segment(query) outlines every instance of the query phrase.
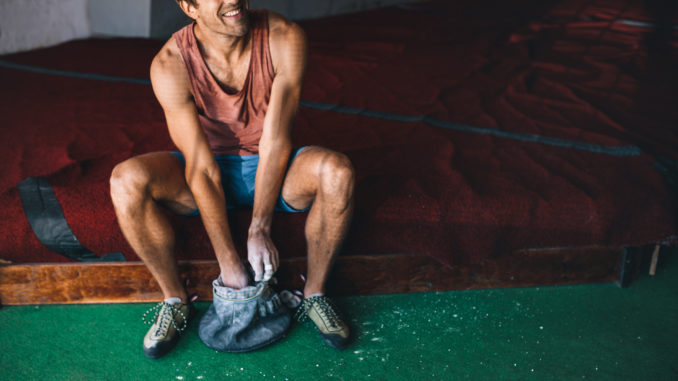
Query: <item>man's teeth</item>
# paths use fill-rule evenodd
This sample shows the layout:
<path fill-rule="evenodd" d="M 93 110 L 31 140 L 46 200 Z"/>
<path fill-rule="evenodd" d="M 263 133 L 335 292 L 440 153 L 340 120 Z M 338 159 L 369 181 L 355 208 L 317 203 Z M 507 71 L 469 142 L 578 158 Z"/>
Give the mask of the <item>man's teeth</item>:
<path fill-rule="evenodd" d="M 239 9 L 238 9 L 225 13 L 225 16 L 230 17 L 235 16 L 239 14 L 241 10 Z"/>

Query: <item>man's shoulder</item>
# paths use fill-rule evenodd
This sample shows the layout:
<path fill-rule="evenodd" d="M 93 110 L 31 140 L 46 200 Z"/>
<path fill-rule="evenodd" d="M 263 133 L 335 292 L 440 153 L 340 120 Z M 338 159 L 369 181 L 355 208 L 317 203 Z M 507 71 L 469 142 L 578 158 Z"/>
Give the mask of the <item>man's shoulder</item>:
<path fill-rule="evenodd" d="M 160 76 L 175 75 L 185 70 L 182 56 L 178 46 L 174 38 L 170 38 L 155 56 L 152 61 L 151 68 L 151 80 L 155 76 Z"/>
<path fill-rule="evenodd" d="M 290 42 L 289 40 L 297 40 L 304 39 L 305 35 L 303 30 L 299 25 L 279 14 L 272 11 L 268 11 L 269 34 L 270 34 L 269 40 L 273 43 L 277 43 L 286 44 Z"/>
<path fill-rule="evenodd" d="M 305 53 L 300 55 L 298 52 L 305 52 L 306 48 L 306 36 L 302 28 L 297 24 L 287 19 L 283 16 L 272 11 L 268 11 L 269 27 L 269 43 L 271 55 L 276 71 L 280 62 L 288 61 L 290 57 L 305 57 Z"/>
<path fill-rule="evenodd" d="M 164 107 L 168 104 L 176 103 L 178 101 L 183 102 L 190 98 L 190 88 L 188 75 L 178 45 L 171 37 L 155 56 L 151 64 L 150 71 L 150 77 L 153 88 L 157 98 Z"/>

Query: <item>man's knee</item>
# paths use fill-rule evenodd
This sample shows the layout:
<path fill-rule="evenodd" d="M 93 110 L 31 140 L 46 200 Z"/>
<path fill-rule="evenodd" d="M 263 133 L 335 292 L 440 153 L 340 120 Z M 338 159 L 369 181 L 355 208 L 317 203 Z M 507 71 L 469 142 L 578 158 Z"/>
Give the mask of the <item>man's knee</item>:
<path fill-rule="evenodd" d="M 110 189 L 112 200 L 116 206 L 121 206 L 134 200 L 142 198 L 147 191 L 151 176 L 147 169 L 135 158 L 131 158 L 116 165 L 113 170 L 110 179 Z"/>
<path fill-rule="evenodd" d="M 320 180 L 321 190 L 324 194 L 341 198 L 348 199 L 352 197 L 355 179 L 355 171 L 349 158 L 345 154 L 334 152 L 329 152 L 320 165 Z"/>

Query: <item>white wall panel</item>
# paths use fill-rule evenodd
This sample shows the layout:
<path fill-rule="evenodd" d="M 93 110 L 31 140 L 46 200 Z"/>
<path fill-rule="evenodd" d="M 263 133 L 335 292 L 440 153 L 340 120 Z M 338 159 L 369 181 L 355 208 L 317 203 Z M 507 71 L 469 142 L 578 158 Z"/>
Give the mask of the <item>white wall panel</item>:
<path fill-rule="evenodd" d="M 72 39 L 89 37 L 89 28 L 87 14 L 87 0 L 0 0 L 0 54 L 15 52 L 54 45 Z"/>

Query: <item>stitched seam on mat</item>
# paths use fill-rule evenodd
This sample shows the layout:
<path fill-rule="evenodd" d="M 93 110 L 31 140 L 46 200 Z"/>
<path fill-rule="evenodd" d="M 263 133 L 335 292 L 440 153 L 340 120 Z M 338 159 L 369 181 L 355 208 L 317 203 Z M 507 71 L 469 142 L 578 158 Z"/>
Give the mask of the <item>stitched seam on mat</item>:
<path fill-rule="evenodd" d="M 554 138 L 538 135 L 506 131 L 498 128 L 473 126 L 435 119 L 424 115 L 415 116 L 403 115 L 325 103 L 301 100 L 300 105 L 304 107 L 319 110 L 330 111 L 342 114 L 359 115 L 364 117 L 403 122 L 422 122 L 437 127 L 458 131 L 492 136 L 520 141 L 573 149 L 612 156 L 625 157 L 639 156 L 644 152 L 637 146 L 605 146 L 578 141 Z M 139 78 L 110 76 L 92 73 L 83 73 L 71 71 L 66 71 L 9 62 L 4 60 L 0 60 L 0 67 L 42 74 L 103 81 L 150 85 L 150 80 Z"/>

